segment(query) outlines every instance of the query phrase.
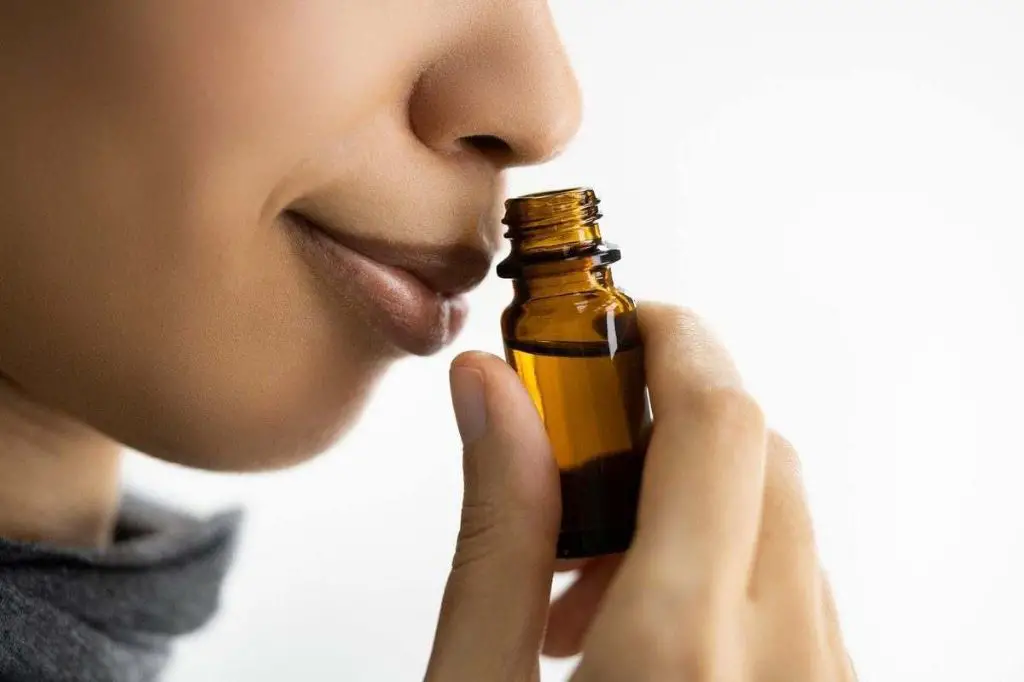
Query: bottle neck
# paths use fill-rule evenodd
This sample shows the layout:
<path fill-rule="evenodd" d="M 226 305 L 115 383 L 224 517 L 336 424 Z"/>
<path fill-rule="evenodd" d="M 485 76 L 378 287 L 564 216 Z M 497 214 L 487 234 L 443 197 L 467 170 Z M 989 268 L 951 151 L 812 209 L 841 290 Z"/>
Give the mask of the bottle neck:
<path fill-rule="evenodd" d="M 619 249 L 604 242 L 598 222 L 601 216 L 596 195 L 590 189 L 573 189 L 522 196 L 507 201 L 504 222 L 509 228 L 505 235 L 511 243 L 511 253 L 498 267 L 499 276 L 517 281 L 517 290 L 526 288 L 526 281 L 531 283 L 529 288 L 534 291 L 557 285 L 579 287 L 583 290 L 611 286 L 608 265 L 620 259 Z"/>
<path fill-rule="evenodd" d="M 570 255 L 573 251 L 584 252 L 603 242 L 599 225 L 595 222 L 590 224 L 578 223 L 559 224 L 546 229 L 537 229 L 512 233 L 510 229 L 509 239 L 511 243 L 512 253 L 524 258 L 533 256 Z"/>
<path fill-rule="evenodd" d="M 521 300 L 541 298 L 599 290 L 614 289 L 614 283 L 610 267 L 606 265 L 598 265 L 594 267 L 584 267 L 580 269 L 529 267 L 524 268 L 523 275 L 512 280 L 516 299 Z"/>

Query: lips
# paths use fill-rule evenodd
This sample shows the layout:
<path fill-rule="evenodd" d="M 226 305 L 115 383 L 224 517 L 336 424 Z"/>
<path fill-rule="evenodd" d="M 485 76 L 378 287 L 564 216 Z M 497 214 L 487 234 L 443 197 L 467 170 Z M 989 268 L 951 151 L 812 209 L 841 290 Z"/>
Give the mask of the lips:
<path fill-rule="evenodd" d="M 461 295 L 478 285 L 489 271 L 493 255 L 485 247 L 463 244 L 441 247 L 433 245 L 408 245 L 363 238 L 333 228 L 304 213 L 288 210 L 282 215 L 298 236 L 303 252 L 322 279 L 349 304 L 355 303 L 367 313 L 376 326 L 392 344 L 406 352 L 418 355 L 428 355 L 447 345 L 457 334 L 464 322 L 466 307 Z"/>

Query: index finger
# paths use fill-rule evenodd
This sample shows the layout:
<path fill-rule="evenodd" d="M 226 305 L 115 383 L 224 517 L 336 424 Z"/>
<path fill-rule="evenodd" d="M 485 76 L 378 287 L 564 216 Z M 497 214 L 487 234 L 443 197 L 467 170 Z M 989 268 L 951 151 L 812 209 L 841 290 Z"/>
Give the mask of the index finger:
<path fill-rule="evenodd" d="M 628 575 L 628 565 L 643 561 L 671 571 L 674 582 L 699 585 L 732 580 L 745 586 L 756 546 L 764 481 L 766 432 L 762 412 L 745 390 L 729 355 L 691 312 L 672 306 L 649 304 L 640 306 L 640 324 L 644 340 L 646 372 L 654 420 L 648 448 L 635 539 L 623 571 Z"/>

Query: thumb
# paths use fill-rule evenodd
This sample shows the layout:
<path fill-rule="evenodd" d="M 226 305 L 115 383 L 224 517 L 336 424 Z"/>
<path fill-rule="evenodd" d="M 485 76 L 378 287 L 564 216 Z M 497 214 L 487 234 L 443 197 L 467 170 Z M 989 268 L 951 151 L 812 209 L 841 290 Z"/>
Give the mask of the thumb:
<path fill-rule="evenodd" d="M 550 592 L 560 511 L 557 471 L 544 428 L 537 411 L 513 370 L 500 359 L 483 353 L 467 353 L 455 359 L 450 374 L 453 404 L 463 444 L 464 492 L 462 519 L 452 568 L 443 597 L 437 631 L 427 675 L 428 682 L 456 680 L 521 681 L 538 679 L 538 662 Z"/>

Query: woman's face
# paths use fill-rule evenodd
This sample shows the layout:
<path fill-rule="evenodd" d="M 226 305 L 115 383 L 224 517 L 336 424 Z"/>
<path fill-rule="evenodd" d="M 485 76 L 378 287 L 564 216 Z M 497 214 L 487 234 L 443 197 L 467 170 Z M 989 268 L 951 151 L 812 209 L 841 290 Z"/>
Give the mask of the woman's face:
<path fill-rule="evenodd" d="M 457 295 L 482 278 L 498 245 L 497 205 L 504 167 L 543 161 L 558 152 L 576 132 L 580 109 L 577 87 L 543 0 L 71 0 L 66 2 L 6 3 L 0 9 L 0 76 L 6 96 L 0 118 L 0 373 L 37 402 L 64 411 L 131 447 L 188 465 L 218 469 L 253 469 L 287 465 L 324 449 L 352 422 L 380 371 L 402 354 L 437 351 L 457 330 L 462 311 Z"/>

